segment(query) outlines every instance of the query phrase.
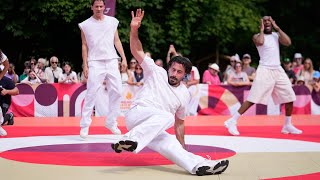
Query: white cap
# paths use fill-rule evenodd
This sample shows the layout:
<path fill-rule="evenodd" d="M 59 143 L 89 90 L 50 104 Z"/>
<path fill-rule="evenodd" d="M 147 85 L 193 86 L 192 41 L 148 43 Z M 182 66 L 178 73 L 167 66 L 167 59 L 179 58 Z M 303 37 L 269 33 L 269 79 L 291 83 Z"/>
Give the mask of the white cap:
<path fill-rule="evenodd" d="M 304 76 L 299 76 L 297 80 L 297 82 L 302 81 L 304 82 L 305 81 Z"/>
<path fill-rule="evenodd" d="M 295 60 L 297 58 L 303 58 L 301 53 L 295 53 L 294 56 Z"/>
<path fill-rule="evenodd" d="M 247 58 L 251 59 L 251 56 L 249 54 L 245 54 L 244 53 L 243 58 Z"/>
<path fill-rule="evenodd" d="M 212 69 L 213 69 L 219 72 L 220 70 L 219 71 L 219 66 L 215 63 L 212 64 L 208 67 Z"/>
<path fill-rule="evenodd" d="M 237 54 L 233 56 L 231 56 L 230 60 L 233 60 L 237 62 L 241 62 L 240 58 L 238 54 Z"/>

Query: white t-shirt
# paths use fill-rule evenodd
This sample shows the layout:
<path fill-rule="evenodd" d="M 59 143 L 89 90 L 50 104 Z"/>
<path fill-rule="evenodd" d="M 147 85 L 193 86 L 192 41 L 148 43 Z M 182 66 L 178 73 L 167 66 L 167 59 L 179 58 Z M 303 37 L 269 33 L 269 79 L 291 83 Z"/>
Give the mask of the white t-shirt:
<path fill-rule="evenodd" d="M 122 72 L 121 75 L 122 84 L 126 84 L 128 81 L 129 77 L 127 72 Z M 130 73 L 130 72 L 129 71 L 129 73 Z"/>
<path fill-rule="evenodd" d="M 133 103 L 133 106 L 138 105 L 146 107 L 152 107 L 169 112 L 176 116 L 180 119 L 184 119 L 187 112 L 186 107 L 190 100 L 190 95 L 188 90 L 185 85 L 181 84 L 177 87 L 171 86 L 168 82 L 168 77 L 167 73 L 165 69 L 156 65 L 154 62 L 155 61 L 146 55 L 141 65 L 144 72 L 144 84 L 140 90 L 139 90 Z"/>
<path fill-rule="evenodd" d="M 7 56 L 2 52 L 1 54 L 2 58 L 1 59 L 1 63 L 2 63 L 7 60 Z"/>
<path fill-rule="evenodd" d="M 246 82 L 247 78 L 248 80 L 248 75 L 244 72 L 243 71 L 239 73 L 233 72 L 231 72 L 230 75 L 232 77 L 231 80 L 233 82 Z"/>
<path fill-rule="evenodd" d="M 193 66 L 192 67 L 190 74 L 189 74 L 182 80 L 185 81 L 196 80 L 200 80 L 200 74 L 197 67 Z"/>
<path fill-rule="evenodd" d="M 272 32 L 272 34 L 264 34 L 264 44 L 261 46 L 256 46 L 260 57 L 259 65 L 263 66 L 270 69 L 274 69 L 281 68 L 280 57 L 279 40 L 279 36 L 276 32 Z"/>
<path fill-rule="evenodd" d="M 46 67 L 45 72 L 45 76 L 47 80 L 47 83 L 54 83 L 54 77 L 56 77 L 58 79 L 60 75 L 61 73 L 62 75 L 63 71 L 60 67 L 58 67 L 54 70 L 53 71 L 52 67 Z"/>
<path fill-rule="evenodd" d="M 95 60 L 101 60 L 118 59 L 119 57 L 117 53 L 115 48 L 114 43 L 115 32 L 117 31 L 117 27 L 119 23 L 119 22 L 116 18 L 104 15 L 104 16 L 103 20 L 97 20 L 91 16 L 91 17 L 79 24 L 80 29 L 83 31 L 88 47 L 88 61 Z"/>
<path fill-rule="evenodd" d="M 62 81 L 66 79 L 67 77 L 68 76 L 72 79 L 75 80 L 77 80 L 77 74 L 73 71 L 68 75 L 66 73 L 60 74 L 59 77 L 59 81 Z M 66 84 L 70 83 L 74 83 L 70 80 L 68 80 L 63 83 L 68 83 Z"/>

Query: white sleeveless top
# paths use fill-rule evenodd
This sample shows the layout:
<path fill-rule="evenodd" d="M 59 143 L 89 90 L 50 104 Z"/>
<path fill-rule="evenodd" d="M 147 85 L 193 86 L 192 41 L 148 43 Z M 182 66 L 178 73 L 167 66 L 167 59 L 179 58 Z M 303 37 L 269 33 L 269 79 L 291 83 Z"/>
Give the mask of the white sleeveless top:
<path fill-rule="evenodd" d="M 281 67 L 280 58 L 279 40 L 279 36 L 276 32 L 272 32 L 272 34 L 265 34 L 264 37 L 264 44 L 261 46 L 256 46 L 260 57 L 259 66 L 262 66 L 271 69 L 276 69 Z"/>
<path fill-rule="evenodd" d="M 119 58 L 119 57 L 115 48 L 114 43 L 114 36 L 118 26 L 119 22 L 116 18 L 104 15 L 104 16 L 103 20 L 97 20 L 91 16 L 91 17 L 84 21 L 78 24 L 80 28 L 83 32 L 87 43 L 88 49 L 88 61 L 95 60 L 104 60 L 115 59 Z"/>

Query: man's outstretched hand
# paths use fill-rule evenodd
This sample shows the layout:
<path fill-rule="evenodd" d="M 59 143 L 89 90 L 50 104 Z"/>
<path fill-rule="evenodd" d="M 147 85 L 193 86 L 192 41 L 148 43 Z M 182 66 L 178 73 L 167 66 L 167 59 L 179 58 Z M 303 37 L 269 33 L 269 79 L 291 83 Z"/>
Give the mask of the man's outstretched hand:
<path fill-rule="evenodd" d="M 143 19 L 144 15 L 144 11 L 140 9 L 137 9 L 136 11 L 136 15 L 134 15 L 134 11 L 131 11 L 132 19 L 130 26 L 131 26 L 131 30 L 136 30 L 140 27 L 142 19 Z"/>

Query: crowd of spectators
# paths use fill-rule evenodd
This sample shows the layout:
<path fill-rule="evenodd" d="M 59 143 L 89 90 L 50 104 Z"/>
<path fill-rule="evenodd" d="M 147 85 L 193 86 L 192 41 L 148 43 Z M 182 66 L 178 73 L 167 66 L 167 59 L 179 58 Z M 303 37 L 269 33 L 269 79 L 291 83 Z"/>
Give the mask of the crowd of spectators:
<path fill-rule="evenodd" d="M 52 56 L 49 61 L 43 58 L 36 59 L 34 58 L 24 62 L 24 70 L 22 74 L 18 75 L 15 71 L 15 65 L 11 63 L 5 76 L 13 80 L 14 83 L 25 83 L 29 84 L 46 83 L 65 83 L 69 84 L 76 83 L 86 83 L 86 80 L 82 72 L 76 73 L 73 69 L 73 65 L 69 62 L 60 63 L 58 58 L 56 56 Z M 204 72 L 201 79 L 198 68 L 194 65 L 192 68 L 191 74 L 184 78 L 183 83 L 188 87 L 201 83 L 213 85 L 223 85 L 241 86 L 250 85 L 254 79 L 256 68 L 251 66 L 251 62 L 252 62 L 250 54 L 244 54 L 240 60 L 240 55 L 236 54 L 229 57 L 229 63 L 223 72 L 217 63 L 209 63 L 207 68 Z M 319 71 L 315 70 L 311 58 L 304 58 L 301 53 L 295 53 L 293 59 L 285 58 L 282 61 L 282 65 L 289 78 L 293 85 L 303 85 L 309 88 L 311 91 L 319 86 Z M 123 69 L 119 60 L 119 69 L 123 84 L 127 84 L 138 87 L 143 86 L 143 70 L 134 58 L 131 58 L 128 68 Z M 167 55 L 166 64 L 173 56 L 182 55 L 182 54 L 176 51 L 174 45 L 170 45 Z M 162 59 L 153 58 L 158 66 L 164 67 L 164 63 Z M 150 52 L 146 52 L 146 56 L 152 56 Z"/>

